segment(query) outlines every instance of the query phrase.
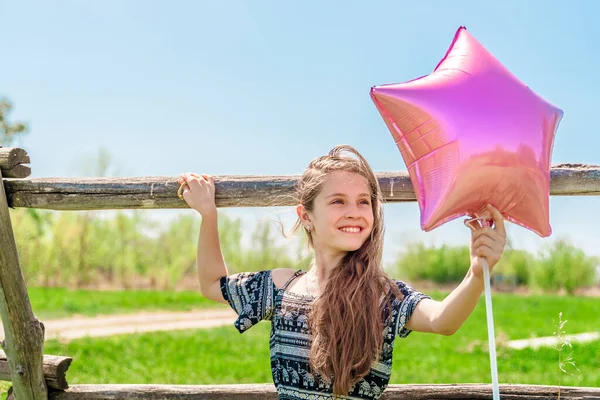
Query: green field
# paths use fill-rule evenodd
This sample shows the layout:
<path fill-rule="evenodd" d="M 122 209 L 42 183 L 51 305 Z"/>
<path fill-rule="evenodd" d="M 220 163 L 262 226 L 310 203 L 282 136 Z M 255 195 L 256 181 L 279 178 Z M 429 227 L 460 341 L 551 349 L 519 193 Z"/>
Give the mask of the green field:
<path fill-rule="evenodd" d="M 45 353 L 69 355 L 75 359 L 68 373 L 69 383 L 142 383 L 187 384 L 262 383 L 271 381 L 268 344 L 270 323 L 263 322 L 241 335 L 231 326 L 207 330 L 201 330 L 153 333 L 97 339 L 80 339 L 65 345 L 52 340 L 46 343 Z M 394 352 L 394 365 L 391 383 L 440 383 L 491 382 L 490 376 L 483 297 L 472 316 L 456 334 L 450 337 L 428 334 L 413 333 L 406 339 L 397 339 Z M 496 335 L 508 339 L 519 339 L 534 336 L 551 336 L 555 330 L 554 324 L 560 311 L 568 322 L 565 327 L 567 334 L 600 330 L 600 299 L 550 296 L 522 296 L 498 294 L 494 296 Z M 559 375 L 557 351 L 550 348 L 517 351 L 498 347 L 498 367 L 500 383 L 517 383 L 557 385 Z M 586 344 L 574 344 L 572 355 L 580 371 L 571 376 L 563 374 L 562 385 L 600 386 L 600 347 L 597 341 Z"/>
<path fill-rule="evenodd" d="M 62 318 L 78 315 L 91 316 L 107 314 L 130 313 L 141 311 L 163 310 L 180 311 L 205 308 L 228 308 L 229 306 L 206 299 L 199 292 L 189 291 L 151 291 L 141 290 L 119 291 L 73 290 L 58 288 L 28 288 L 33 311 L 39 319 Z M 526 296 L 498 293 L 493 295 L 494 314 L 496 323 L 515 319 L 515 324 L 501 324 L 503 330 L 511 339 L 524 338 L 530 335 L 541 336 L 551 335 L 553 321 L 557 319 L 559 312 L 563 312 L 563 319 L 569 320 L 567 327 L 568 333 L 574 333 L 600 330 L 600 315 L 597 311 L 600 306 L 600 298 L 587 298 L 570 296 L 540 295 Z M 485 324 L 485 313 L 483 295 L 471 319 L 483 318 L 482 323 Z M 447 293 L 434 292 L 429 294 L 437 300 L 442 300 Z"/>
<path fill-rule="evenodd" d="M 103 339 L 81 339 L 65 345 L 50 341 L 46 346 L 46 353 L 71 355 L 75 358 L 68 375 L 70 383 L 220 384 L 233 383 L 258 383 L 271 382 L 268 341 L 269 325 L 263 322 L 242 335 L 230 327 L 199 331 L 185 331 L 122 336 Z M 490 382 L 489 361 L 487 353 L 479 348 L 470 353 L 465 350 L 465 335 L 461 332 L 451 337 L 413 334 L 406 340 L 399 341 L 395 346 L 393 371 L 391 383 L 437 383 Z M 497 357 L 500 383 L 558 384 L 557 351 L 547 348 L 535 351 L 530 350 L 512 351 L 500 349 Z M 563 376 L 562 381 L 565 385 L 588 386 L 600 386 L 600 351 L 597 343 L 574 345 L 573 356 L 581 371 L 572 376 Z M 477 329 L 481 334 L 485 339 L 485 330 Z"/>
<path fill-rule="evenodd" d="M 165 310 L 179 311 L 206 308 L 228 307 L 227 305 L 208 300 L 198 292 L 186 291 L 150 291 L 142 290 L 120 291 L 74 290 L 59 288 L 33 288 L 27 289 L 34 312 L 39 319 L 62 318 L 77 315 L 93 316 L 105 314 L 130 313 L 138 311 Z"/>

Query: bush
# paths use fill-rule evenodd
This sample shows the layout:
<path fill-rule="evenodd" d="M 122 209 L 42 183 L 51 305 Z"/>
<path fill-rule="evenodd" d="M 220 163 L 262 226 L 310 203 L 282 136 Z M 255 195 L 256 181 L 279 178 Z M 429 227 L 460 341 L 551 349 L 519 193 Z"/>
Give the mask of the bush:
<path fill-rule="evenodd" d="M 532 271 L 532 281 L 533 285 L 546 291 L 555 291 L 563 289 L 571 296 L 577 288 L 592 286 L 596 280 L 596 269 L 600 262 L 599 258 L 587 256 L 581 249 L 577 248 L 564 240 L 559 240 L 541 251 L 538 261 Z"/>
<path fill-rule="evenodd" d="M 494 268 L 493 275 L 501 275 L 504 277 L 512 278 L 517 285 L 528 285 L 530 281 L 530 277 L 535 264 L 535 257 L 531 254 L 523 250 L 508 249 L 504 251 L 501 259 Z"/>
<path fill-rule="evenodd" d="M 565 241 L 558 241 L 543 249 L 537 257 L 524 250 L 509 249 L 505 250 L 499 263 L 494 269 L 493 276 L 501 275 L 505 278 L 509 278 L 519 285 L 528 285 L 539 288 L 545 291 L 555 291 L 564 290 L 569 294 L 573 294 L 576 289 L 596 284 L 596 270 L 600 264 L 600 258 L 587 256 L 583 251 Z M 426 280 L 436 283 L 454 283 L 459 282 L 464 278 L 469 266 L 469 251 L 467 246 L 458 246 L 454 247 L 445 245 L 440 247 L 428 246 L 422 243 L 409 243 L 403 252 L 399 253 L 398 257 L 389 270 L 390 275 L 411 280 Z"/>
<path fill-rule="evenodd" d="M 27 284 L 34 286 L 64 286 L 77 287 L 110 286 L 123 288 L 144 287 L 164 289 L 172 289 L 185 280 L 196 276 L 197 241 L 200 228 L 200 218 L 196 215 L 181 215 L 163 227 L 156 222 L 148 220 L 142 210 L 127 212 L 118 211 L 103 217 L 94 212 L 64 211 L 59 212 L 31 209 L 16 209 L 10 211 L 21 264 Z M 219 212 L 219 236 L 222 252 L 230 274 L 245 271 L 256 271 L 275 268 L 306 269 L 312 257 L 306 251 L 306 241 L 280 243 L 269 221 L 260 221 L 252 235 L 250 248 L 242 245 L 243 229 L 241 220 L 228 217 L 226 213 Z"/>
<path fill-rule="evenodd" d="M 463 279 L 469 268 L 470 261 L 469 250 L 468 246 L 451 246 L 443 245 L 439 248 L 432 246 L 427 246 L 422 243 L 409 243 L 405 251 L 399 254 L 398 258 L 393 267 L 400 276 L 412 280 L 428 280 L 438 283 L 459 282 Z"/>

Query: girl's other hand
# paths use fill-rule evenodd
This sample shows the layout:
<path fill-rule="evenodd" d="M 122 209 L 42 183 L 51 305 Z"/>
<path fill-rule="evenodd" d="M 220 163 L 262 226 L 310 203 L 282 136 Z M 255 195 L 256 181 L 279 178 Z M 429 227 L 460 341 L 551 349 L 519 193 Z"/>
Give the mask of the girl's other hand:
<path fill-rule="evenodd" d="M 189 207 L 199 212 L 202 217 L 216 212 L 214 178 L 210 175 L 204 174 L 186 173 L 180 175 L 178 182 L 181 186 L 185 181 L 186 185 L 183 191 L 183 197 Z"/>

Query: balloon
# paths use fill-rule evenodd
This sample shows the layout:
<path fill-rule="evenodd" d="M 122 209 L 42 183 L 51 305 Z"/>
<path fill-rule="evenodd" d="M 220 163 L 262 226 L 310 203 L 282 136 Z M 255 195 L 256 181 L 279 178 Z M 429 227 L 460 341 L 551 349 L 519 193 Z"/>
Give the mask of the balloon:
<path fill-rule="evenodd" d="M 445 56 L 430 75 L 403 83 L 371 87 L 371 97 L 394 138 L 407 167 L 420 209 L 422 230 L 429 231 L 449 221 L 462 216 L 483 217 L 487 202 L 496 207 L 507 220 L 530 229 L 543 237 L 550 236 L 549 209 L 550 165 L 555 133 L 563 114 L 562 110 L 546 101 L 515 77 L 464 28 L 460 26 Z"/>

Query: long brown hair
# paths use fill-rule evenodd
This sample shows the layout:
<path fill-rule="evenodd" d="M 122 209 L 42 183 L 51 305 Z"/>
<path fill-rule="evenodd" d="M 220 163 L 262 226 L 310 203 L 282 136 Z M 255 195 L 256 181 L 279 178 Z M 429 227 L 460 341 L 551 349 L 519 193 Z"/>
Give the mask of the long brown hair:
<path fill-rule="evenodd" d="M 371 234 L 358 250 L 348 252 L 330 272 L 325 290 L 314 302 L 308 320 L 312 335 L 310 354 L 310 368 L 328 383 L 333 385 L 333 396 L 347 395 L 354 384 L 369 373 L 373 363 L 379 361 L 384 339 L 383 332 L 385 326 L 391 324 L 391 318 L 386 318 L 380 310 L 380 302 L 383 295 L 387 297 L 388 310 L 392 310 L 388 294 L 390 289 L 399 298 L 403 295 L 383 269 L 381 260 L 384 234 L 382 196 L 378 181 L 365 158 L 350 145 L 341 145 L 333 148 L 327 155 L 314 159 L 307 167 L 297 185 L 297 200 L 308 212 L 313 210 L 315 198 L 322 189 L 326 177 L 331 173 L 337 171 L 346 171 L 356 173 L 366 178 L 369 186 L 374 219 Z M 292 229 L 292 233 L 303 227 L 299 218 Z M 309 246 L 313 248 L 313 239 L 310 231 L 306 231 Z M 352 153 L 354 157 L 343 153 Z"/>

